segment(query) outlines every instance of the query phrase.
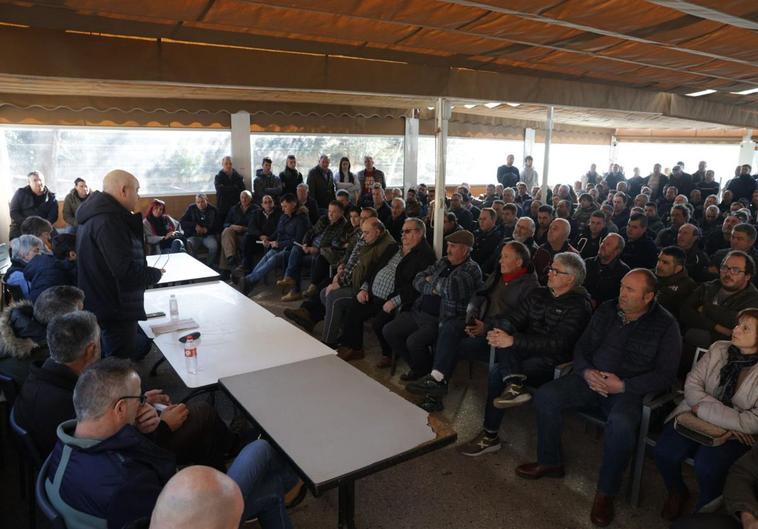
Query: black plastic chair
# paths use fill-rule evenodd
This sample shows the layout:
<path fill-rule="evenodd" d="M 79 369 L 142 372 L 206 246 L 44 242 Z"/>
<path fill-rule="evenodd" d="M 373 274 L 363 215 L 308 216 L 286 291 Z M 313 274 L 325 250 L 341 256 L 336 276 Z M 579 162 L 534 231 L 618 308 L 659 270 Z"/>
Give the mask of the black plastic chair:
<path fill-rule="evenodd" d="M 9 420 L 10 426 L 17 440 L 17 447 L 22 457 L 19 458 L 19 467 L 20 477 L 22 484 L 21 491 L 28 491 L 27 499 L 29 506 L 29 528 L 34 529 L 36 525 L 36 513 L 34 499 L 34 486 L 36 474 L 39 470 L 43 462 L 38 450 L 29 433 L 17 423 L 14 406 L 11 410 Z"/>
<path fill-rule="evenodd" d="M 0 402 L 3 406 L 2 418 L 0 418 L 0 442 L 4 442 L 7 437 L 8 423 L 9 414 L 18 392 L 17 384 L 13 378 L 0 372 Z M 0 468 L 4 468 L 5 464 L 4 454 L 4 450 L 0 450 Z"/>
<path fill-rule="evenodd" d="M 36 479 L 35 494 L 37 505 L 45 517 L 49 522 L 51 529 L 67 529 L 62 517 L 51 503 L 47 495 L 45 487 L 45 483 L 50 461 L 49 455 L 41 467 Z"/>

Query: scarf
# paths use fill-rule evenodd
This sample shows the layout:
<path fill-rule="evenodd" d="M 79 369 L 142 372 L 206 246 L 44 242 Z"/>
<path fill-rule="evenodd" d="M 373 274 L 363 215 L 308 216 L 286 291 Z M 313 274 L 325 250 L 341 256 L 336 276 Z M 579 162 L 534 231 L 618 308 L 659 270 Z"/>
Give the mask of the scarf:
<path fill-rule="evenodd" d="M 716 397 L 726 406 L 732 406 L 732 400 L 737 388 L 737 382 L 740 374 L 743 369 L 751 367 L 758 363 L 758 354 L 744 355 L 735 345 L 730 345 L 728 349 L 728 356 L 726 364 L 721 368 L 719 385 L 716 390 Z"/>
<path fill-rule="evenodd" d="M 521 277 L 527 273 L 527 268 L 523 267 L 514 272 L 506 274 L 502 274 L 502 281 L 507 284 Z"/>
<path fill-rule="evenodd" d="M 156 235 L 160 236 L 164 236 L 168 233 L 167 220 L 163 217 L 156 217 L 151 214 L 149 214 L 147 218 L 153 229 Z"/>

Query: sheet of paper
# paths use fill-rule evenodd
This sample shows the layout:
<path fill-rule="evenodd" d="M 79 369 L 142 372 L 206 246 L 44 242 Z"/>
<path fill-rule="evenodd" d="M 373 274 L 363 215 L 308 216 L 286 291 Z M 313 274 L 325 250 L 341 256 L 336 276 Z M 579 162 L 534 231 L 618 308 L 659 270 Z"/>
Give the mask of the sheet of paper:
<path fill-rule="evenodd" d="M 150 327 L 154 335 L 159 336 L 157 335 L 175 332 L 181 330 L 185 330 L 198 328 L 199 326 L 195 320 L 191 318 L 187 319 L 182 319 L 170 321 L 169 322 L 152 325 Z"/>

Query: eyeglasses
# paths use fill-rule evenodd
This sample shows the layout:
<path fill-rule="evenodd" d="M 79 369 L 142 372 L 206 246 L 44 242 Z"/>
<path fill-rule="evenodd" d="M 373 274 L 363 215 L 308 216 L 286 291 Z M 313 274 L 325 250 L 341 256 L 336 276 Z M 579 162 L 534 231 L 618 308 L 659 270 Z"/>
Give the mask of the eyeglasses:
<path fill-rule="evenodd" d="M 551 266 L 547 268 L 548 273 L 554 273 L 558 275 L 572 275 L 568 272 L 566 272 L 558 270 L 555 268 Z"/>
<path fill-rule="evenodd" d="M 143 394 L 144 395 L 134 396 L 122 396 L 115 400 L 114 404 L 121 400 L 128 399 L 138 399 L 140 407 L 141 406 L 145 404 L 147 400 L 147 396 Z"/>
<path fill-rule="evenodd" d="M 720 267 L 720 271 L 723 272 L 727 272 L 733 275 L 737 275 L 741 273 L 745 273 L 745 270 L 743 270 L 737 267 L 729 267 L 725 265 L 721 265 Z"/>
<path fill-rule="evenodd" d="M 418 230 L 414 228 L 412 229 L 405 229 L 401 230 L 402 235 L 403 234 L 407 234 Z"/>

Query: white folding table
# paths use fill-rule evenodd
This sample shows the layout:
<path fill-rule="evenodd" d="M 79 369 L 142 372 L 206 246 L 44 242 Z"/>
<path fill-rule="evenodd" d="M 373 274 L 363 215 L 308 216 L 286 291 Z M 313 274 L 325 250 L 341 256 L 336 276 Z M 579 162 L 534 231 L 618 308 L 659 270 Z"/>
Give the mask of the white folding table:
<path fill-rule="evenodd" d="M 182 283 L 209 281 L 217 280 L 220 277 L 218 273 L 197 259 L 186 253 L 182 253 L 151 255 L 146 257 L 148 266 L 165 269 L 165 273 L 154 287 L 164 287 L 176 285 Z"/>
<path fill-rule="evenodd" d="M 145 313 L 165 312 L 166 316 L 139 322 L 142 329 L 149 338 L 153 338 L 156 345 L 188 388 L 198 389 L 216 386 L 218 378 L 251 372 L 322 356 L 335 355 L 335 351 L 285 320 L 279 318 L 222 281 L 214 281 L 167 288 L 152 289 L 145 292 Z M 196 329 L 187 329 L 154 336 L 150 326 L 169 321 L 169 299 L 172 294 L 176 296 L 179 309 L 179 319 L 192 318 L 198 325 Z M 198 345 L 198 374 L 190 374 L 186 371 L 183 346 L 177 339 L 195 330 L 201 333 Z"/>

